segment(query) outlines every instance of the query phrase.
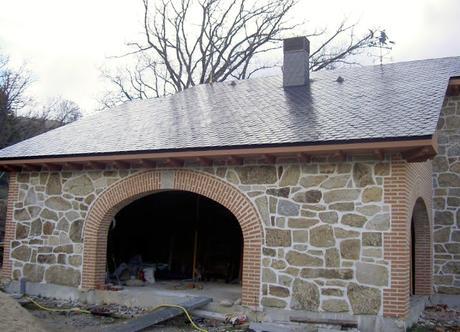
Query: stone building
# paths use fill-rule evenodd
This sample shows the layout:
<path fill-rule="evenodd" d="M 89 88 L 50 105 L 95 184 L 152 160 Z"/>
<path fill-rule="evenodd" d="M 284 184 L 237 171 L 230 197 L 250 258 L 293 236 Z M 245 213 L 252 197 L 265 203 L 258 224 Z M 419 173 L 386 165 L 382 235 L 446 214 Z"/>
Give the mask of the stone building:
<path fill-rule="evenodd" d="M 242 236 L 237 245 L 242 304 L 253 307 L 377 316 L 405 319 L 409 314 L 411 296 L 460 291 L 460 149 L 460 100 L 459 93 L 460 58 L 446 58 L 310 73 L 304 70 L 308 59 L 308 41 L 302 37 L 285 41 L 283 77 L 278 76 L 198 86 L 165 98 L 123 104 L 110 112 L 96 114 L 0 151 L 0 167 L 10 172 L 10 179 L 3 276 L 32 282 L 64 285 L 82 289 L 104 288 L 112 250 L 108 242 L 111 232 L 124 222 L 124 234 L 147 233 L 159 240 L 166 235 L 166 226 L 182 208 L 170 209 L 159 217 L 154 214 L 165 206 L 180 206 L 185 193 L 198 197 L 209 210 L 221 209 L 220 214 L 206 215 L 211 220 L 234 218 Z M 150 221 L 137 222 L 136 209 L 143 209 Z M 212 234 L 224 240 L 231 237 L 230 231 Z M 212 232 L 200 229 L 202 242 Z M 129 211 L 131 219 L 122 220 Z M 136 245 L 116 242 L 119 246 Z"/>

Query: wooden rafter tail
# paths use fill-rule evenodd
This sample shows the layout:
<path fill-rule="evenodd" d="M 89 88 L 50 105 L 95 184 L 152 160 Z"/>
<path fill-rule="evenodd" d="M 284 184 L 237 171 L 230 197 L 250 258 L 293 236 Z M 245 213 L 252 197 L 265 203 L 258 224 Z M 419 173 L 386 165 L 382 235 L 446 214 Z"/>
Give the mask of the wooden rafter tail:
<path fill-rule="evenodd" d="M 65 162 L 67 163 L 63 163 L 63 169 L 70 170 L 83 170 L 83 164 L 79 163 L 75 163 Z"/>
<path fill-rule="evenodd" d="M 96 169 L 105 169 L 106 165 L 106 163 L 94 161 L 90 161 L 85 164 L 85 168 Z"/>
<path fill-rule="evenodd" d="M 25 165 L 21 165 L 21 170 L 28 172 L 33 171 L 40 171 L 42 170 L 42 166 L 33 164 L 23 164 Z M 46 168 L 46 165 L 45 166 Z"/>
<path fill-rule="evenodd" d="M 410 150 L 402 153 L 403 158 L 409 162 L 418 162 L 425 161 L 428 159 L 432 158 L 434 155 L 434 151 L 431 149 L 424 147 L 423 148 L 415 149 Z"/>
<path fill-rule="evenodd" d="M 132 168 L 140 168 L 149 167 L 147 166 L 146 165 L 142 159 L 137 159 L 139 160 L 134 160 L 130 163 Z"/>
<path fill-rule="evenodd" d="M 115 160 L 117 161 L 113 161 L 112 164 L 114 167 L 124 169 L 129 169 L 131 167 L 131 163 L 128 161 L 123 161 Z"/>
<path fill-rule="evenodd" d="M 231 155 L 227 157 L 227 160 L 230 165 L 242 165 L 243 163 L 243 158 L 232 155 Z"/>
<path fill-rule="evenodd" d="M 269 154 L 265 154 L 263 157 L 264 161 L 267 163 L 273 164 L 276 163 L 277 157 L 274 155 Z"/>
<path fill-rule="evenodd" d="M 43 163 L 43 168 L 49 171 L 58 171 L 62 170 L 62 165 L 60 164 L 51 164 L 45 163 L 44 165 Z"/>
<path fill-rule="evenodd" d="M 346 153 L 344 152 L 345 151 L 340 150 L 336 151 L 333 155 L 333 158 L 337 160 L 338 161 L 345 161 L 346 159 Z"/>
<path fill-rule="evenodd" d="M 140 166 L 140 167 L 151 168 L 155 168 L 157 166 L 157 162 L 155 160 L 149 159 L 140 159 L 136 164 Z"/>
<path fill-rule="evenodd" d="M 212 159 L 208 158 L 200 157 L 198 157 L 196 158 L 198 163 L 200 163 L 200 165 L 205 166 L 212 166 L 213 164 L 213 163 Z"/>
<path fill-rule="evenodd" d="M 184 161 L 181 159 L 171 158 L 167 158 L 165 161 L 165 162 L 168 166 L 175 167 L 182 167 L 184 165 Z"/>
<path fill-rule="evenodd" d="M 311 160 L 311 155 L 309 155 L 305 153 L 299 153 L 295 156 L 300 160 L 298 161 L 305 162 L 310 162 Z"/>
<path fill-rule="evenodd" d="M 381 149 L 376 149 L 373 151 L 373 155 L 376 156 L 374 157 L 381 161 L 385 159 L 385 154 L 383 150 Z"/>
<path fill-rule="evenodd" d="M 0 165 L 1 169 L 0 169 L 1 171 L 10 172 L 18 172 L 23 170 L 23 168 L 17 165 Z"/>

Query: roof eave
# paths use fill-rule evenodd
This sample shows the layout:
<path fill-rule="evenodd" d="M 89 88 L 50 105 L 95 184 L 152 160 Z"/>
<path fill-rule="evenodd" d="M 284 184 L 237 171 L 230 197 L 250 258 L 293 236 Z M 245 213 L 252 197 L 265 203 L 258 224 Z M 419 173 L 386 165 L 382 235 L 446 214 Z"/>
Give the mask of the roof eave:
<path fill-rule="evenodd" d="M 238 162 L 244 158 L 261 156 L 269 162 L 273 162 L 282 157 L 295 157 L 305 161 L 311 160 L 312 157 L 326 155 L 337 157 L 338 160 L 344 160 L 347 155 L 362 154 L 372 154 L 378 159 L 383 159 L 386 153 L 400 153 L 402 158 L 410 162 L 418 162 L 430 159 L 437 154 L 437 140 L 436 135 L 392 140 L 370 141 L 347 143 L 314 144 L 283 145 L 271 146 L 235 147 L 229 148 L 167 151 L 125 152 L 102 154 L 47 156 L 22 158 L 0 159 L 0 170 L 11 171 L 26 171 L 46 169 L 75 168 L 101 168 L 109 164 L 121 167 L 123 166 L 130 167 L 134 164 L 149 166 L 157 165 L 174 166 L 181 166 L 185 161 L 194 160 L 201 164 L 210 166 L 214 160 L 225 160 L 233 162 Z"/>

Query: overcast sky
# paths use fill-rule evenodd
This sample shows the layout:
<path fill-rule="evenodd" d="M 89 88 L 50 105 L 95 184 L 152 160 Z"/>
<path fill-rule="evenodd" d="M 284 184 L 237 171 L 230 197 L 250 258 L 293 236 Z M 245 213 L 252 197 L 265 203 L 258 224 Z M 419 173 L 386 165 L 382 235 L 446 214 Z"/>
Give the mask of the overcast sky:
<path fill-rule="evenodd" d="M 31 90 L 35 98 L 44 102 L 47 98 L 59 95 L 77 102 L 88 115 L 97 105 L 96 99 L 105 88 L 98 69 L 104 64 L 107 56 L 117 54 L 125 50 L 124 43 L 131 40 L 140 38 L 142 14 L 141 0 L 0 0 L 0 52 L 9 55 L 16 65 L 25 63 L 34 74 L 35 82 Z M 313 31 L 315 27 L 333 27 L 345 17 L 358 21 L 362 29 L 378 27 L 385 28 L 388 34 L 396 43 L 388 62 L 460 55 L 460 0 L 324 0 L 317 1 L 301 0 L 295 14 L 301 19 L 307 21 L 307 28 Z"/>

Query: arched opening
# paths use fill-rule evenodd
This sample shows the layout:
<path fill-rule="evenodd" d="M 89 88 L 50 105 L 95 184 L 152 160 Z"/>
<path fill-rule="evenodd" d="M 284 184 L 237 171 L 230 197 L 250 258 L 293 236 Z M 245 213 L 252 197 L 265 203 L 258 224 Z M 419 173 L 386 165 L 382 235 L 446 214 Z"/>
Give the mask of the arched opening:
<path fill-rule="evenodd" d="M 213 283 L 238 285 L 238 290 L 232 289 L 239 293 L 241 277 L 243 238 L 240 225 L 234 215 L 222 205 L 206 197 L 192 192 L 172 190 L 158 192 L 136 200 L 119 211 L 114 218 L 108 233 L 107 260 L 108 272 L 112 282 L 126 284 L 136 283 L 159 287 L 171 287 L 179 281 L 206 283 Z"/>
<path fill-rule="evenodd" d="M 410 295 L 428 295 L 432 294 L 432 278 L 433 273 L 432 250 L 432 235 L 429 215 L 426 205 L 422 198 L 418 198 L 414 206 L 412 216 L 410 230 L 410 245 L 411 251 L 410 260 L 411 264 L 410 269 Z"/>
<path fill-rule="evenodd" d="M 177 170 L 155 170 L 136 173 L 125 178 L 113 184 L 100 193 L 89 209 L 83 229 L 84 242 L 81 287 L 85 289 L 105 288 L 107 272 L 107 242 L 110 228 L 113 218 L 125 207 L 139 199 L 159 192 L 173 190 L 194 193 L 210 199 L 224 207 L 235 217 L 241 229 L 243 240 L 243 250 L 241 266 L 241 301 L 243 305 L 260 305 L 261 281 L 261 250 L 263 239 L 262 222 L 255 206 L 238 188 L 210 174 L 185 169 Z"/>

